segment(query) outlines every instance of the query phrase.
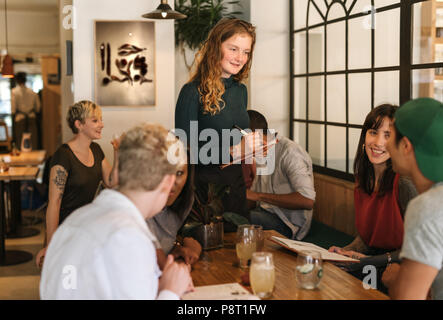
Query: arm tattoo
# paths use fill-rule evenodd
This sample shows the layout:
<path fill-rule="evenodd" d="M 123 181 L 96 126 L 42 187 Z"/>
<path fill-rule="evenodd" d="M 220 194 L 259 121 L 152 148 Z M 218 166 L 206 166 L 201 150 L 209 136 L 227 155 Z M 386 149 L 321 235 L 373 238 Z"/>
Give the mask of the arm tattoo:
<path fill-rule="evenodd" d="M 57 188 L 61 193 L 61 197 L 63 194 L 67 178 L 67 174 L 66 171 L 59 168 L 57 168 L 56 171 L 56 176 L 53 181 Z"/>

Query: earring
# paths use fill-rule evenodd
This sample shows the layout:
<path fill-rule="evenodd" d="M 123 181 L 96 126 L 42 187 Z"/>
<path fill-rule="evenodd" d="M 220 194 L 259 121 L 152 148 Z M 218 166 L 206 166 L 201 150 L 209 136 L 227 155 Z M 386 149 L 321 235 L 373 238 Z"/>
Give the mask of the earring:
<path fill-rule="evenodd" d="M 362 149 L 364 152 L 365 148 L 365 144 L 362 145 Z"/>

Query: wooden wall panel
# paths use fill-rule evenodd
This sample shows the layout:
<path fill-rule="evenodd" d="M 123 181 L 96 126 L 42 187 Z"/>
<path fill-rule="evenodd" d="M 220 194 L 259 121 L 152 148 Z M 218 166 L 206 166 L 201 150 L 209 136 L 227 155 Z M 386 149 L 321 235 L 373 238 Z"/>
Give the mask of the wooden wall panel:
<path fill-rule="evenodd" d="M 354 184 L 350 182 L 339 179 L 316 173 L 314 173 L 314 182 L 316 193 L 316 200 L 314 208 L 314 219 L 345 233 L 354 236 L 357 234 L 355 226 L 354 197 Z"/>
<path fill-rule="evenodd" d="M 50 84 L 48 81 L 48 74 L 58 74 L 58 56 L 46 56 L 41 58 L 42 78 L 43 78 L 44 86 L 42 93 L 42 139 L 43 149 L 47 151 L 47 155 L 50 156 L 54 153 L 61 142 L 61 105 L 60 84 Z"/>

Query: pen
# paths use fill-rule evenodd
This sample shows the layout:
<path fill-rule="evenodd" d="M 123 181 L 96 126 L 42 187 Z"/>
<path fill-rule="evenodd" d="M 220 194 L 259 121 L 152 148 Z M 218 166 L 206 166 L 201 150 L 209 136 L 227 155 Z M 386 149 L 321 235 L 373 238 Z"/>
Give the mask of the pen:
<path fill-rule="evenodd" d="M 238 129 L 243 136 L 247 135 L 248 133 L 244 130 L 239 127 L 240 126 L 234 125 L 232 126 L 237 129 Z"/>

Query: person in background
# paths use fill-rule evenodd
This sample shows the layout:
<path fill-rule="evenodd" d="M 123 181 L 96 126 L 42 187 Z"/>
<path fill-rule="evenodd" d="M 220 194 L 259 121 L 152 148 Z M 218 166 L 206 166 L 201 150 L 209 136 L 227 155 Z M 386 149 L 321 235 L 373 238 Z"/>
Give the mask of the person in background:
<path fill-rule="evenodd" d="M 118 173 L 119 185 L 117 190 L 107 189 L 101 192 L 93 202 L 73 212 L 56 231 L 47 251 L 40 284 L 40 294 L 42 299 L 178 299 L 187 291 L 193 289 L 189 266 L 174 262 L 172 255 L 168 257 L 162 273 L 158 268 L 154 244 L 155 238 L 145 221 L 159 212 L 164 207 L 174 184 L 178 167 L 185 162 L 186 155 L 181 141 L 172 158 L 168 151 L 172 144 L 177 145 L 166 129 L 159 125 L 145 124 L 131 129 L 123 134 L 119 150 L 119 168 Z"/>
<path fill-rule="evenodd" d="M 182 258 L 188 264 L 193 264 L 199 260 L 202 248 L 198 241 L 191 237 L 184 237 L 181 241 L 177 241 L 177 234 L 191 211 L 194 200 L 194 165 L 190 164 L 188 154 L 187 162 L 179 166 L 175 174 L 176 178 L 166 203 L 166 205 L 160 213 L 147 220 L 149 228 L 156 237 L 157 257 L 160 267 L 162 270 L 169 252 L 176 258 Z"/>
<path fill-rule="evenodd" d="M 419 98 L 408 102 L 399 108 L 395 114 L 394 121 L 391 125 L 391 136 L 388 141 L 387 148 L 391 155 L 393 171 L 411 178 L 418 191 L 419 195 L 409 203 L 405 216 L 405 230 L 403 243 L 400 254 L 401 262 L 400 267 L 394 265 L 386 269 L 383 280 L 388 287 L 391 298 L 396 299 L 426 299 L 428 296 L 433 299 L 443 300 L 443 164 L 443 103 L 430 98 Z"/>
<path fill-rule="evenodd" d="M 34 150 L 38 148 L 38 143 L 39 139 L 38 134 L 37 115 L 40 111 L 41 107 L 39 96 L 29 88 L 26 87 L 27 75 L 25 72 L 18 72 L 15 77 L 17 85 L 11 92 L 11 111 L 14 123 L 13 127 L 14 129 L 14 139 L 16 147 L 21 148 L 22 136 L 24 132 L 31 132 L 31 145 Z"/>
<path fill-rule="evenodd" d="M 114 163 L 112 168 L 108 162 L 100 146 L 93 141 L 101 138 L 103 126 L 101 108 L 91 101 L 84 100 L 76 103 L 69 108 L 67 116 L 68 124 L 74 134 L 72 139 L 59 147 L 52 157 L 50 167 L 48 206 L 46 213 L 46 245 L 36 256 L 36 266 L 41 266 L 43 257 L 55 231 L 72 212 L 78 208 L 91 202 L 94 198 L 102 180 L 105 186 L 111 188 L 117 185 L 118 181 L 118 141 L 114 140 L 112 143 L 114 148 Z"/>
<path fill-rule="evenodd" d="M 220 166 L 225 159 L 235 158 L 234 153 L 243 144 L 250 146 L 252 139 L 243 138 L 239 130 L 233 130 L 235 126 L 245 130 L 249 125 L 249 119 L 246 111 L 248 95 L 246 86 L 240 82 L 247 78 L 251 65 L 256 35 L 254 26 L 243 20 L 226 18 L 219 21 L 210 32 L 207 39 L 198 53 L 196 63 L 196 71 L 188 83 L 182 87 L 177 102 L 175 112 L 175 128 L 183 130 L 186 134 L 186 143 L 191 149 L 191 161 L 198 162 L 195 175 L 196 193 L 203 202 L 207 201 L 207 196 L 210 182 L 221 186 L 229 185 L 230 191 L 223 199 L 224 211 L 233 212 L 248 218 L 248 211 L 246 197 L 246 191 L 241 164 L 233 164 L 221 170 Z M 201 132 L 207 129 L 215 130 L 218 136 L 219 150 L 218 156 L 205 152 L 209 159 L 202 159 L 200 151 L 205 142 L 197 139 Z M 222 130 L 231 130 L 234 136 L 230 143 L 223 146 Z M 192 126 L 198 123 L 197 137 L 192 136 Z"/>
<path fill-rule="evenodd" d="M 275 169 L 269 175 L 256 175 L 252 183 L 251 189 L 247 191 L 247 199 L 257 204 L 256 208 L 250 211 L 251 223 L 261 225 L 265 230 L 272 229 L 291 239 L 302 240 L 310 229 L 315 196 L 311 156 L 295 142 L 285 137 L 278 137 L 278 142 L 275 146 Z M 251 131 L 261 130 L 263 134 L 263 141 L 268 142 L 268 125 L 265 117 L 257 111 L 248 110 Z"/>
<path fill-rule="evenodd" d="M 354 169 L 356 184 L 354 190 L 355 220 L 358 234 L 354 241 L 343 248 L 333 246 L 328 250 L 360 260 L 360 262 L 344 266 L 345 270 L 362 280 L 364 276 L 362 272 L 365 265 L 373 265 L 377 267 L 377 288 L 386 292 L 386 288 L 382 287 L 381 275 L 387 265 L 392 262 L 398 261 L 398 256 L 403 240 L 403 217 L 408 203 L 417 193 L 410 179 L 396 174 L 392 169 L 391 157 L 386 147 L 391 133 L 390 125 L 393 120 L 397 107 L 389 104 L 384 104 L 373 109 L 366 117 L 361 133 L 354 163 Z"/>

